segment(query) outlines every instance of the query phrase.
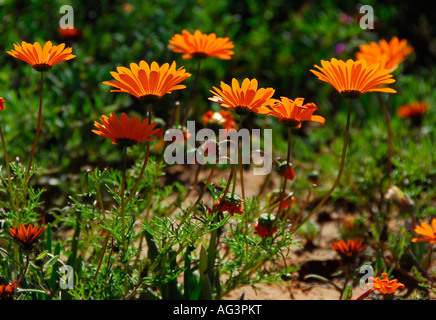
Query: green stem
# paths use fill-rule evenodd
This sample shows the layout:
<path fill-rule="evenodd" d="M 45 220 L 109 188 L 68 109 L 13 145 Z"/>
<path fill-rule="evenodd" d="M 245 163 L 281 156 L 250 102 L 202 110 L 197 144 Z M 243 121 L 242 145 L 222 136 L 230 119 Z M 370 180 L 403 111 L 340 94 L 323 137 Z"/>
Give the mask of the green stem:
<path fill-rule="evenodd" d="M 125 195 L 126 173 L 126 164 L 127 148 L 125 145 L 123 148 L 123 171 L 122 175 L 121 196 L 121 208 L 122 230 L 122 235 L 123 259 L 124 267 L 126 275 L 125 274 L 125 279 L 124 284 L 125 294 L 127 294 L 127 274 L 128 270 L 126 258 L 127 256 L 126 231 L 125 212 Z"/>
<path fill-rule="evenodd" d="M 43 90 L 43 72 L 41 72 L 40 85 L 40 91 L 39 108 L 38 115 L 37 128 L 33 145 L 29 162 L 26 174 L 25 182 L 25 186 L 27 186 L 30 176 L 30 172 L 32 165 L 36 148 L 39 135 L 41 126 L 42 110 Z"/>
<path fill-rule="evenodd" d="M 280 203 L 278 209 L 277 216 L 279 219 L 282 212 L 282 208 L 283 200 L 285 196 L 286 192 L 288 177 L 287 177 L 289 172 L 290 166 L 291 143 L 291 127 L 288 127 L 288 137 L 287 156 L 287 170 L 284 177 L 283 185 L 282 194 L 280 198 Z"/>
<path fill-rule="evenodd" d="M 344 168 L 347 148 L 349 137 L 349 133 L 351 113 L 351 100 L 349 100 L 348 111 L 345 131 L 343 148 L 342 151 L 340 167 L 335 181 L 331 188 L 324 196 L 321 200 L 312 210 L 301 222 L 295 229 L 295 231 L 299 229 L 306 221 L 310 219 L 312 215 L 318 211 L 318 210 L 329 198 L 339 184 Z"/>
<path fill-rule="evenodd" d="M 198 82 L 199 75 L 200 71 L 201 59 L 198 59 L 198 61 L 196 73 L 194 81 L 194 85 L 193 89 L 188 106 L 182 122 L 181 125 L 182 127 L 186 124 L 189 114 L 193 101 L 195 95 Z"/>
<path fill-rule="evenodd" d="M 140 182 L 141 181 L 145 171 L 146 165 L 147 167 L 150 151 L 150 141 L 147 142 L 146 152 L 142 168 L 141 167 L 141 171 L 138 177 L 132 190 L 131 191 L 126 203 L 129 203 L 134 195 L 135 194 Z"/>
<path fill-rule="evenodd" d="M 244 180 L 243 172 L 242 153 L 242 148 L 240 139 L 238 137 L 238 158 L 240 174 L 241 192 L 243 200 L 244 206 L 244 212 L 246 213 L 245 193 Z M 242 128 L 242 118 L 240 115 L 239 121 L 239 125 L 238 129 L 241 130 Z M 236 183 L 236 178 L 235 181 Z"/>
<path fill-rule="evenodd" d="M 10 200 L 12 211 L 15 211 L 15 204 L 13 191 L 12 187 L 11 174 L 10 165 L 4 137 L 1 125 L 0 126 L 0 134 L 2 142 L 4 153 L 6 167 L 7 171 L 8 181 L 8 185 Z"/>

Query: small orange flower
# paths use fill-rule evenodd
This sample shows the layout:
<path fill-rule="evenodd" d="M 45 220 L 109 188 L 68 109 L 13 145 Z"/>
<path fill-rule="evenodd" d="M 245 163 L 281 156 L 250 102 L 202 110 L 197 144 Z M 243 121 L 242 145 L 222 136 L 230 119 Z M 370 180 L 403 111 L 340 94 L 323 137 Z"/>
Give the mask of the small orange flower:
<path fill-rule="evenodd" d="M 392 72 L 397 68 L 399 64 L 405 60 L 407 55 L 414 51 L 413 47 L 407 44 L 407 39 L 400 40 L 395 35 L 388 43 L 384 38 L 378 43 L 373 41 L 368 44 L 364 44 L 359 47 L 359 52 L 356 53 L 356 58 L 366 60 L 370 64 L 379 64 L 379 68 L 388 70 Z"/>
<path fill-rule="evenodd" d="M 24 224 L 20 224 L 20 227 L 14 226 L 13 228 L 9 228 L 10 233 L 13 239 L 26 251 L 30 251 L 36 243 L 41 236 L 43 232 L 44 228 L 42 227 L 38 231 L 38 227 L 30 224 L 26 227 Z"/>
<path fill-rule="evenodd" d="M 164 63 L 160 68 L 157 62 L 152 62 L 150 66 L 146 61 L 142 60 L 139 64 L 133 63 L 130 64 L 130 69 L 125 67 L 118 67 L 116 72 L 112 71 L 111 74 L 116 81 L 112 80 L 103 82 L 103 84 L 109 85 L 114 87 L 117 89 L 112 89 L 111 92 L 123 92 L 128 93 L 136 97 L 141 101 L 152 102 L 156 101 L 166 94 L 171 94 L 172 91 L 186 88 L 186 86 L 180 84 L 182 81 L 191 76 L 183 67 L 176 69 L 176 64 L 174 61 L 171 65 Z"/>
<path fill-rule="evenodd" d="M 287 161 L 283 161 L 277 168 L 277 172 L 278 172 L 281 177 L 282 175 L 282 177 L 293 181 L 295 177 L 295 174 L 293 169 L 292 164 L 288 165 Z"/>
<path fill-rule="evenodd" d="M 13 295 L 15 292 L 17 288 L 17 281 L 14 281 L 10 284 L 4 285 L 0 285 L 0 298 L 3 300 L 11 300 Z"/>
<path fill-rule="evenodd" d="M 183 53 L 182 59 L 186 59 L 193 58 L 202 59 L 210 57 L 216 57 L 225 60 L 229 60 L 234 53 L 232 50 L 234 46 L 233 42 L 226 37 L 217 37 L 215 33 L 207 34 L 203 34 L 201 31 L 197 30 L 192 34 L 186 30 L 182 30 L 182 34 L 176 34 L 170 39 L 168 48 L 177 53 Z"/>
<path fill-rule="evenodd" d="M 52 68 L 55 64 L 72 59 L 76 57 L 75 55 L 71 54 L 72 50 L 70 47 L 66 48 L 64 43 L 57 46 L 53 46 L 51 41 L 46 42 L 43 47 L 37 42 L 33 44 L 22 41 L 21 45 L 15 43 L 14 46 L 15 50 L 7 51 L 7 53 L 14 57 L 19 59 L 31 65 L 36 70 L 42 72 L 46 71 Z"/>
<path fill-rule="evenodd" d="M 325 119 L 322 117 L 317 115 L 313 115 L 314 111 L 318 110 L 318 107 L 313 103 L 307 103 L 303 105 L 304 98 L 297 98 L 293 101 L 286 97 L 281 97 L 281 101 L 277 100 L 271 107 L 267 107 L 267 106 L 260 108 L 259 113 L 264 114 L 268 116 L 274 116 L 280 119 L 281 122 L 287 126 L 295 128 L 301 128 L 301 123 L 304 121 L 313 121 L 321 123 L 323 126 L 325 123 Z"/>
<path fill-rule="evenodd" d="M 346 242 L 342 239 L 336 242 L 335 241 L 331 242 L 331 244 L 333 248 L 342 258 L 347 259 L 352 259 L 354 258 L 365 249 L 366 245 L 360 240 L 350 239 Z"/>
<path fill-rule="evenodd" d="M 5 100 L 1 97 L 0 98 L 0 111 L 3 111 L 4 109 Z"/>
<path fill-rule="evenodd" d="M 373 291 L 377 291 L 383 294 L 387 295 L 391 295 L 395 293 L 398 288 L 403 289 L 405 288 L 405 284 L 399 283 L 397 279 L 389 280 L 387 273 L 382 273 L 382 278 L 376 277 L 377 278 L 371 277 L 368 279 L 373 281 L 373 283 L 369 282 L 372 286 L 371 290 Z"/>
<path fill-rule="evenodd" d="M 202 119 L 204 126 L 210 128 L 224 129 L 228 130 L 236 128 L 235 127 L 235 123 L 234 118 L 233 116 L 229 110 L 223 110 L 216 112 L 210 111 L 212 110 L 208 110 L 203 116 Z"/>
<path fill-rule="evenodd" d="M 258 223 L 257 221 L 254 226 L 255 232 L 253 233 L 258 235 L 262 238 L 267 237 L 272 237 L 274 234 L 278 229 L 275 227 L 273 227 L 275 220 L 275 216 L 270 214 L 262 214 L 258 219 Z"/>
<path fill-rule="evenodd" d="M 67 40 L 74 40 L 82 37 L 83 32 L 80 30 L 74 27 L 72 28 L 59 28 L 59 33 L 61 37 Z"/>
<path fill-rule="evenodd" d="M 219 214 L 222 217 L 224 213 L 227 212 L 232 216 L 236 213 L 237 214 L 243 214 L 244 212 L 242 205 L 242 199 L 235 195 L 232 196 L 234 197 L 228 195 L 223 199 L 223 203 L 221 205 L 221 200 L 216 201 L 213 207 L 213 208 L 212 212 L 216 211 L 220 207 Z"/>
<path fill-rule="evenodd" d="M 397 113 L 399 117 L 404 118 L 420 118 L 429 108 L 429 103 L 427 102 L 414 102 L 414 103 L 407 105 L 400 106 L 397 110 Z"/>
<path fill-rule="evenodd" d="M 421 237 L 412 239 L 412 242 L 428 242 L 432 244 L 436 244 L 436 218 L 432 218 L 432 227 L 428 224 L 424 222 L 421 223 L 421 225 L 416 226 L 414 230 L 417 233 L 423 237 Z"/>
<path fill-rule="evenodd" d="M 216 91 L 209 90 L 215 95 L 208 99 L 218 103 L 223 107 L 232 109 L 239 115 L 245 115 L 251 112 L 258 112 L 260 108 L 266 105 L 271 104 L 275 101 L 272 98 L 275 90 L 271 88 L 258 88 L 258 81 L 255 79 L 250 80 L 247 78 L 244 79 L 241 86 L 235 78 L 232 79 L 232 87 L 221 81 L 221 89 L 214 87 L 212 88 Z"/>
<path fill-rule="evenodd" d="M 367 92 L 379 92 L 396 93 L 396 90 L 386 87 L 381 87 L 381 85 L 390 84 L 395 82 L 389 70 L 380 70 L 378 64 L 369 65 L 365 60 L 360 60 L 354 61 L 350 59 L 346 61 L 338 60 L 332 57 L 331 61 L 321 61 L 322 67 L 315 65 L 315 66 L 319 71 L 313 70 L 309 70 L 313 73 L 321 80 L 329 83 L 342 95 L 346 98 L 357 98 L 361 95 Z"/>
<path fill-rule="evenodd" d="M 155 139 L 157 133 L 159 133 L 160 129 L 154 129 L 156 123 L 149 124 L 149 118 L 147 118 L 141 122 L 139 117 L 128 118 L 127 113 L 122 113 L 120 120 L 115 114 L 111 113 L 109 117 L 103 115 L 101 119 L 103 124 L 98 122 L 94 122 L 95 127 L 99 130 L 91 130 L 95 133 L 101 136 L 111 139 L 113 144 L 118 144 L 122 146 L 132 146 L 140 142 L 150 141 Z"/>

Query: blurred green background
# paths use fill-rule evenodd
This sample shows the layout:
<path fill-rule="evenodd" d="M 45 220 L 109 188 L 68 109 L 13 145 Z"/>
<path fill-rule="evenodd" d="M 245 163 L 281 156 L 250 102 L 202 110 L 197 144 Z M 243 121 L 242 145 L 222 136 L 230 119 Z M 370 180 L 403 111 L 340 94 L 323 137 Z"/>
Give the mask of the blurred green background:
<path fill-rule="evenodd" d="M 326 118 L 326 127 L 314 130 L 301 130 L 296 133 L 293 156 L 296 161 L 318 162 L 310 166 L 321 171 L 337 160 L 325 158 L 317 153 L 323 147 L 335 147 L 336 138 L 342 136 L 345 119 L 343 100 L 330 85 L 319 81 L 309 70 L 322 60 L 353 58 L 360 44 L 396 36 L 406 39 L 416 50 L 394 75 L 399 93 L 393 97 L 394 109 L 402 104 L 424 100 L 430 102 L 430 110 L 424 120 L 426 148 L 433 148 L 436 44 L 434 16 L 436 10 L 425 1 L 329 1 L 181 0 L 140 1 L 14 1 L 0 0 L 0 94 L 6 101 L 5 109 L 1 114 L 1 122 L 9 152 L 14 159 L 19 156 L 26 165 L 35 133 L 39 95 L 39 76 L 30 66 L 6 53 L 17 42 L 52 41 L 56 44 L 63 42 L 72 47 L 76 58 L 59 64 L 46 74 L 43 108 L 43 124 L 35 160 L 37 165 L 45 168 L 44 177 L 52 172 L 54 181 L 46 183 L 69 189 L 72 175 L 82 172 L 88 166 L 120 165 L 119 151 L 107 140 L 92 133 L 93 123 L 103 114 L 126 111 L 141 113 L 143 108 L 133 96 L 113 92 L 101 82 L 111 79 L 110 72 L 120 65 L 127 66 L 132 62 L 156 61 L 160 64 L 174 60 L 194 75 L 196 66 L 196 61 L 185 60 L 167 48 L 169 38 L 185 29 L 229 37 L 235 44 L 235 54 L 230 62 L 212 58 L 203 63 L 191 119 L 201 122 L 201 116 L 207 109 L 216 108 L 208 100 L 212 87 L 235 78 L 258 78 L 260 86 L 276 88 L 275 97 L 286 96 L 292 98 L 301 97 L 318 105 L 318 114 Z M 351 155 L 364 164 L 353 168 L 355 176 L 364 177 L 368 168 L 372 165 L 376 173 L 384 172 L 376 153 L 371 161 L 367 159 L 373 144 L 386 139 L 385 123 L 374 95 L 365 95 L 356 106 L 354 142 L 351 147 Z M 397 156 L 401 155 L 396 164 L 409 168 L 416 160 L 416 143 L 405 140 L 410 130 L 404 120 L 393 115 L 393 127 L 395 131 Z M 156 114 L 164 118 L 174 111 L 174 103 L 180 100 L 184 109 L 191 92 L 194 76 L 184 81 L 188 89 L 174 92 L 160 101 Z M 84 33 L 78 39 L 64 39 L 59 35 L 60 7 L 69 4 L 74 8 L 74 26 Z M 374 9 L 376 29 L 364 30 L 359 27 L 359 8 L 360 4 L 370 4 Z M 427 179 L 434 171 L 432 150 L 425 149 L 421 154 L 430 158 L 424 160 L 426 164 L 418 176 Z M 277 121 L 256 116 L 249 119 L 257 126 L 271 127 L 281 133 L 281 128 Z M 274 134 L 277 154 L 285 154 L 286 143 L 283 134 Z M 412 174 L 398 170 L 398 183 Z M 385 153 L 384 144 L 380 142 L 381 154 Z M 338 151 L 342 143 L 338 140 Z"/>

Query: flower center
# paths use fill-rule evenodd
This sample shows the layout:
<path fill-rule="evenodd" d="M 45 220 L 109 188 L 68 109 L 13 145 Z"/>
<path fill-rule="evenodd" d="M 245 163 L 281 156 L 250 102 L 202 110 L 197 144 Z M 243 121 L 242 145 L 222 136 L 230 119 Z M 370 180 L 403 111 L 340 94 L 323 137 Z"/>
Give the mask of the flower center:
<path fill-rule="evenodd" d="M 52 66 L 48 64 L 44 63 L 40 64 L 37 64 L 33 65 L 33 68 L 38 71 L 41 72 L 47 71 L 52 68 Z"/>
<path fill-rule="evenodd" d="M 359 96 L 363 93 L 357 90 L 345 90 L 341 92 L 341 95 L 348 99 L 355 99 L 359 97 Z"/>
<path fill-rule="evenodd" d="M 131 139 L 125 138 L 119 138 L 118 140 L 117 138 L 115 142 L 119 145 L 125 147 L 129 147 L 137 144 L 137 141 Z"/>
<path fill-rule="evenodd" d="M 150 94 L 146 95 L 144 95 L 139 97 L 138 99 L 142 102 L 149 103 L 153 103 L 157 102 L 160 98 L 158 95 Z"/>

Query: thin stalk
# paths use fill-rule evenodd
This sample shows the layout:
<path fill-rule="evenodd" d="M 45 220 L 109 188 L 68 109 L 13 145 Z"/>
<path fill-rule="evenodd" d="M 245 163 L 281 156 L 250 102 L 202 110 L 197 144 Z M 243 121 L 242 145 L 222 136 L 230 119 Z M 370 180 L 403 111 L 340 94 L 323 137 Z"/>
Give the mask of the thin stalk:
<path fill-rule="evenodd" d="M 127 261 L 125 261 L 125 258 L 127 254 L 126 236 L 125 229 L 126 231 L 125 212 L 125 195 L 126 173 L 126 162 L 127 148 L 125 145 L 123 148 L 123 172 L 121 190 L 121 208 L 122 230 L 122 242 L 124 254 L 123 263 L 124 263 L 124 267 L 126 274 L 124 285 L 125 292 L 127 295 Z"/>
<path fill-rule="evenodd" d="M 5 141 L 1 125 L 0 126 L 0 134 L 2 142 L 5 160 L 6 167 L 7 171 L 8 181 L 8 185 L 10 200 L 12 211 L 15 211 L 15 204 L 12 186 L 11 175 L 10 165 L 8 157 L 8 153 L 6 147 Z"/>
<path fill-rule="evenodd" d="M 347 148 L 349 137 L 349 133 L 351 113 L 351 100 L 349 100 L 348 111 L 345 131 L 344 138 L 344 142 L 342 151 L 340 167 L 335 181 L 331 188 L 324 196 L 321 200 L 312 210 L 301 222 L 295 229 L 295 231 L 299 229 L 312 215 L 318 211 L 318 210 L 329 198 L 339 184 L 344 168 Z"/>
<path fill-rule="evenodd" d="M 393 151 L 392 138 L 391 117 L 391 113 L 387 106 L 385 104 L 381 95 L 378 95 L 379 102 L 382 108 L 386 123 L 387 135 L 387 163 L 386 163 L 388 179 L 388 183 L 390 184 L 390 179 L 392 167 L 392 149 Z M 391 104 L 388 105 L 391 107 Z"/>
<path fill-rule="evenodd" d="M 41 72 L 40 85 L 40 93 L 39 108 L 38 115 L 37 128 L 33 145 L 32 147 L 31 154 L 26 174 L 25 183 L 25 187 L 27 186 L 30 176 L 30 172 L 32 165 L 36 148 L 39 135 L 41 127 L 42 110 L 43 90 L 43 83 L 44 85 L 43 78 L 43 72 Z"/>
<path fill-rule="evenodd" d="M 132 198 L 134 195 L 144 174 L 146 166 L 147 166 L 150 152 L 150 141 L 147 141 L 146 153 L 141 171 L 138 177 L 132 190 L 131 191 L 126 203 L 129 203 Z"/>
<path fill-rule="evenodd" d="M 189 114 L 193 101 L 196 92 L 198 81 L 200 71 L 201 59 L 198 59 L 198 61 L 196 73 L 194 81 L 193 91 L 192 92 L 188 106 L 184 116 L 183 120 L 181 124 L 182 127 L 186 124 Z"/>
<path fill-rule="evenodd" d="M 288 127 L 288 137 L 287 156 L 287 170 L 284 177 L 283 185 L 282 194 L 280 198 L 280 203 L 278 209 L 277 216 L 275 217 L 280 217 L 280 216 L 282 212 L 282 205 L 284 197 L 285 197 L 287 184 L 288 178 L 288 173 L 290 168 L 290 164 L 291 144 L 291 127 Z"/>
<path fill-rule="evenodd" d="M 218 161 L 213 165 L 213 166 L 210 172 L 207 180 L 204 186 L 202 191 L 197 200 L 191 207 L 187 213 L 183 218 L 180 223 L 181 226 L 199 203 L 203 197 L 210 183 L 212 177 L 215 171 Z"/>
<path fill-rule="evenodd" d="M 243 200 L 244 206 L 244 212 L 246 212 L 245 192 L 244 181 L 243 171 L 242 156 L 242 148 L 240 139 L 238 137 L 238 158 L 240 174 L 241 192 Z M 242 117 L 240 117 L 239 120 L 239 125 L 238 129 L 241 130 L 242 128 Z"/>

